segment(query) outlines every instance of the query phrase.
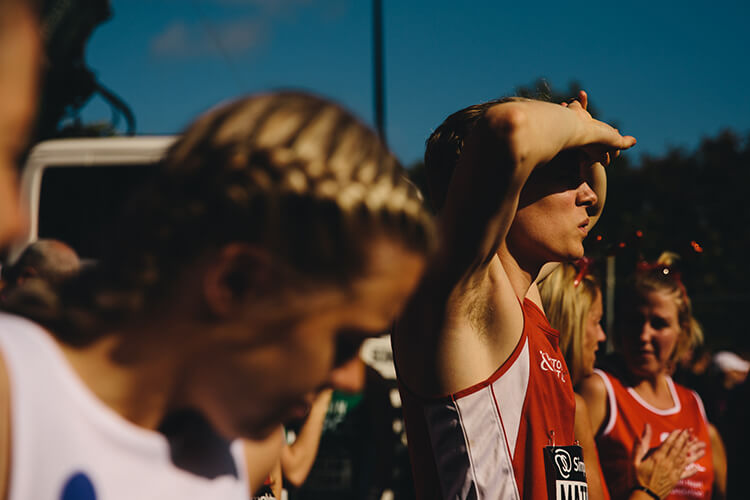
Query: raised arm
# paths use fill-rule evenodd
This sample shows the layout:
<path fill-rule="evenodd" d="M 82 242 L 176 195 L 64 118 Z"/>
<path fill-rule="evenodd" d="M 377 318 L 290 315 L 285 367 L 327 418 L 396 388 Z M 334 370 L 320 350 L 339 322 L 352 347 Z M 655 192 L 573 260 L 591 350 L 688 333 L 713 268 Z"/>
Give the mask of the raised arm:
<path fill-rule="evenodd" d="M 607 160 L 608 154 L 630 147 L 636 142 L 634 138 L 620 135 L 618 131 L 606 124 L 592 118 L 579 102 L 575 102 L 566 107 L 551 103 L 527 100 L 520 100 L 498 104 L 488 109 L 468 138 L 452 179 L 441 215 L 441 224 L 444 240 L 439 259 L 441 273 L 450 288 L 464 277 L 483 269 L 504 241 L 517 210 L 520 192 L 532 172 L 537 166 L 548 163 L 565 150 L 579 149 L 592 163 Z"/>
<path fill-rule="evenodd" d="M 312 406 L 311 410 L 294 443 L 290 445 L 285 445 L 281 453 L 281 467 L 284 478 L 296 487 L 302 486 L 314 464 L 320 442 L 322 430 L 332 393 L 332 389 L 325 389 L 319 393 Z"/>
<path fill-rule="evenodd" d="M 451 393 L 479 382 L 494 372 L 512 351 L 522 333 L 523 319 L 519 301 L 530 289 L 531 282 L 521 283 L 540 269 L 528 269 L 513 261 L 524 252 L 518 249 L 509 250 L 506 239 L 517 212 L 522 190 L 537 166 L 548 165 L 541 177 L 558 173 L 555 169 L 560 168 L 560 185 L 567 185 L 582 172 L 570 173 L 571 164 L 577 169 L 580 163 L 590 166 L 599 161 L 606 162 L 610 154 L 634 144 L 635 138 L 622 136 L 612 127 L 591 117 L 578 101 L 567 106 L 531 100 L 512 100 L 486 108 L 463 140 L 440 213 L 441 243 L 436 256 L 430 264 L 417 292 L 396 327 L 393 338 L 395 360 L 402 382 L 423 395 Z M 553 182 L 545 179 L 539 183 L 539 192 L 528 192 L 530 198 L 547 196 L 545 191 Z"/>

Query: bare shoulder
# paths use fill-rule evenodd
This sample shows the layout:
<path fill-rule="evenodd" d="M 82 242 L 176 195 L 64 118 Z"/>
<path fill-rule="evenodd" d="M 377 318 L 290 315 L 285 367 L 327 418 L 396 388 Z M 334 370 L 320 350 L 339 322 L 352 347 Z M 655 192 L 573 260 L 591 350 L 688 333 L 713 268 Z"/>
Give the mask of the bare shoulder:
<path fill-rule="evenodd" d="M 500 264 L 492 263 L 486 273 L 475 274 L 457 284 L 446 294 L 439 294 L 427 278 L 397 323 L 392 337 L 394 358 L 401 381 L 410 389 L 420 395 L 427 396 L 454 393 L 480 382 L 492 375 L 510 356 L 518 343 L 523 329 L 523 316 L 520 305 Z"/>
<path fill-rule="evenodd" d="M 273 472 L 274 468 L 280 460 L 281 456 L 281 450 L 284 445 L 283 436 L 283 429 L 281 426 L 268 437 L 262 440 L 243 440 L 244 453 L 251 498 L 262 485 L 266 478 Z"/>
<path fill-rule="evenodd" d="M 10 383 L 4 358 L 0 350 L 0 498 L 4 499 L 7 498 L 9 481 L 11 468 L 11 426 L 10 395 Z"/>
<path fill-rule="evenodd" d="M 593 374 L 584 378 L 577 387 L 577 396 L 580 396 L 589 407 L 594 402 L 606 399 L 607 395 L 607 389 L 602 377 L 596 374 Z"/>
<path fill-rule="evenodd" d="M 594 374 L 584 378 L 578 386 L 577 390 L 585 404 L 588 411 L 591 423 L 594 429 L 598 431 L 601 427 L 608 413 L 607 400 L 608 396 L 606 386 L 603 380 L 600 376 Z"/>
<path fill-rule="evenodd" d="M 575 400 L 576 406 L 576 414 L 577 416 L 579 412 L 588 411 L 587 404 L 585 400 L 580 394 L 576 393 L 574 393 Z"/>

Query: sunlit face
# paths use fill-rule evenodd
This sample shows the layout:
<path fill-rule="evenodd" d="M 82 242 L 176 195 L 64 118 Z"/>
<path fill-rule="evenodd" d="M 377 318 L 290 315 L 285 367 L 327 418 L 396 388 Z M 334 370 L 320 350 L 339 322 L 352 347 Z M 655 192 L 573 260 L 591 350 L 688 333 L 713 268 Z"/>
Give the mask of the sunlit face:
<path fill-rule="evenodd" d="M 17 186 L 16 160 L 25 145 L 34 111 L 36 96 L 36 85 L 40 48 L 37 34 L 38 28 L 31 14 L 24 9 L 20 8 L 6 14 L 14 16 L 10 22 L 4 22 L 0 36 L 0 248 L 18 233 L 22 224 L 22 219 L 19 209 Z"/>
<path fill-rule="evenodd" d="M 677 345 L 681 331 L 678 319 L 678 310 L 673 295 L 664 290 L 648 292 L 642 299 L 641 303 L 635 306 L 625 314 L 624 322 L 623 339 L 624 354 L 628 367 L 633 374 L 641 376 L 654 376 L 660 374 L 668 373 L 670 360 Z"/>
<path fill-rule="evenodd" d="M 591 167 L 582 167 L 573 156 L 565 156 L 546 165 L 537 167 L 522 190 L 519 201 L 519 207 L 506 239 L 509 249 L 520 261 L 524 261 L 533 266 L 539 265 L 552 261 L 570 261 L 582 257 L 584 252 L 582 241 L 588 233 L 590 225 L 589 209 L 598 202 L 597 196 L 585 180 L 585 171 Z"/>
<path fill-rule="evenodd" d="M 593 373 L 595 361 L 599 343 L 605 340 L 606 336 L 601 326 L 601 321 L 603 312 L 602 297 L 601 293 L 597 288 L 596 297 L 589 309 L 586 319 L 586 323 L 582 347 L 582 362 L 584 371 L 582 376 L 587 376 Z"/>
<path fill-rule="evenodd" d="M 283 303 L 279 305 L 289 311 L 289 319 L 266 322 L 257 309 L 236 320 L 233 328 L 239 333 L 251 331 L 251 326 L 264 325 L 262 338 L 244 338 L 235 334 L 234 339 L 214 342 L 191 374 L 193 400 L 221 433 L 228 437 L 264 438 L 282 422 L 305 415 L 317 391 L 330 386 L 346 389 L 347 379 L 352 357 L 356 356 L 362 342 L 387 330 L 416 286 L 425 265 L 423 256 L 403 248 L 400 244 L 381 237 L 373 246 L 368 272 L 346 289 L 327 287 L 306 295 L 303 302 L 293 307 Z"/>

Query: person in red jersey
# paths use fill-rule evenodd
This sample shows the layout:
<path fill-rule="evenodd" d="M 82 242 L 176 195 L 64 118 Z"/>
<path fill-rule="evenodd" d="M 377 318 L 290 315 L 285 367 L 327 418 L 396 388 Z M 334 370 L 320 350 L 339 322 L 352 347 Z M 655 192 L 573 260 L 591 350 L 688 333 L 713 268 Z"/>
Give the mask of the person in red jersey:
<path fill-rule="evenodd" d="M 692 476 L 681 479 L 672 489 L 657 490 L 638 482 L 634 487 L 648 492 L 653 498 L 677 500 L 723 498 L 726 484 L 726 463 L 720 438 L 707 419 L 699 396 L 694 392 L 674 382 L 670 376 L 676 361 L 686 350 L 702 339 L 702 330 L 692 315 L 691 302 L 678 273 L 672 269 L 674 255 L 665 253 L 654 265 L 643 264 L 632 280 L 619 294 L 618 333 L 622 363 L 613 363 L 609 371 L 595 370 L 596 376 L 585 379 L 581 385 L 581 392 L 587 403 L 593 428 L 597 430 L 596 441 L 604 477 L 614 499 L 627 497 L 633 487 L 633 478 L 623 472 L 627 468 L 634 445 L 648 425 L 651 433 L 643 438 L 651 448 L 658 447 L 676 428 L 692 435 L 706 445 L 706 453 L 687 467 Z"/>
<path fill-rule="evenodd" d="M 585 257 L 574 264 L 566 263 L 559 266 L 540 283 L 540 292 L 545 309 L 551 324 L 560 331 L 560 344 L 574 386 L 578 391 L 583 381 L 594 373 L 598 343 L 605 340 L 606 336 L 600 324 L 603 312 L 602 295 L 598 279 L 590 271 L 592 260 Z M 696 470 L 687 466 L 705 454 L 705 444 L 691 436 L 689 432 L 677 429 L 672 431 L 660 447 L 649 454 L 651 430 L 647 425 L 645 435 L 637 438 L 631 453 L 631 463 L 620 473 L 629 474 L 633 486 L 643 486 L 662 495 L 671 491 L 678 481 L 694 474 Z M 575 434 L 581 445 L 586 460 L 589 500 L 609 499 L 610 495 L 602 475 L 596 446 L 585 401 L 580 395 L 576 394 L 576 421 Z M 628 496 L 629 500 L 652 500 L 646 491 L 634 490 Z"/>
<path fill-rule="evenodd" d="M 546 263 L 574 260 L 583 256 L 582 242 L 601 211 L 604 200 L 604 165 L 620 150 L 632 147 L 636 140 L 589 116 L 585 92 L 567 106 L 516 97 L 472 106 L 451 115 L 428 139 L 425 164 L 432 202 L 438 210 L 442 242 L 405 314 L 397 322 L 392 338 L 418 498 L 545 499 L 557 488 L 585 495 L 585 470 L 579 447 L 573 446 L 575 404 L 570 377 L 558 345 L 558 333 L 548 325 L 535 283 Z"/>

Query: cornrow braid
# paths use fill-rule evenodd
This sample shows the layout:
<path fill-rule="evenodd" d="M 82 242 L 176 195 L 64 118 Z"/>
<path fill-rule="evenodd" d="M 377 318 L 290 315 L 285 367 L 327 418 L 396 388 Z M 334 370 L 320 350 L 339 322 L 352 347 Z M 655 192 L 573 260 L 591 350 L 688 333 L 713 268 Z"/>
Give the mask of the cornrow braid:
<path fill-rule="evenodd" d="M 101 266 L 90 276 L 82 276 L 74 286 L 86 293 L 70 293 L 67 309 L 76 316 L 77 330 L 83 318 L 119 320 L 150 307 L 157 307 L 186 267 L 204 253 L 230 242 L 252 242 L 278 257 L 300 281 L 348 283 L 364 270 L 370 244 L 377 235 L 392 238 L 411 250 L 426 254 L 432 251 L 435 239 L 431 217 L 423 206 L 418 190 L 405 176 L 396 158 L 386 149 L 376 134 L 339 106 L 315 96 L 295 92 L 280 92 L 244 98 L 213 109 L 197 120 L 169 150 L 154 180 L 137 196 L 124 215 Z"/>

